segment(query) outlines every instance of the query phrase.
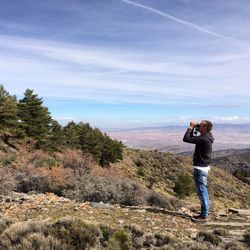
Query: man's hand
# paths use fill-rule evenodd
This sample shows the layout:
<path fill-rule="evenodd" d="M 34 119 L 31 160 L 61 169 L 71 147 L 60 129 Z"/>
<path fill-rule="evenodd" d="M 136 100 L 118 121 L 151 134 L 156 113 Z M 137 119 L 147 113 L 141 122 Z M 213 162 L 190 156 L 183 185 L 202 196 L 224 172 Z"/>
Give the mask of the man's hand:
<path fill-rule="evenodd" d="M 191 121 L 190 124 L 189 128 L 193 129 L 196 125 L 198 123 L 195 121 Z"/>

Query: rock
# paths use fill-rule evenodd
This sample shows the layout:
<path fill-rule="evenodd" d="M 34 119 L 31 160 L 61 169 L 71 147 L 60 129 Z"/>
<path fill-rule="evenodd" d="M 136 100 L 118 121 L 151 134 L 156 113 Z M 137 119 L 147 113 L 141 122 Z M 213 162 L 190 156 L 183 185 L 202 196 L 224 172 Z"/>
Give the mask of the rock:
<path fill-rule="evenodd" d="M 237 209 L 231 208 L 227 211 L 234 213 L 236 213 L 240 215 L 250 215 L 250 210 L 246 209 Z"/>
<path fill-rule="evenodd" d="M 137 211 L 137 212 L 142 213 L 146 212 L 146 210 L 144 209 L 140 209 L 138 210 Z"/>
<path fill-rule="evenodd" d="M 95 208 L 99 208 L 112 209 L 113 208 L 112 205 L 111 205 L 107 203 L 107 204 L 102 202 L 98 203 L 99 202 L 92 202 L 90 203 L 91 207 Z"/>

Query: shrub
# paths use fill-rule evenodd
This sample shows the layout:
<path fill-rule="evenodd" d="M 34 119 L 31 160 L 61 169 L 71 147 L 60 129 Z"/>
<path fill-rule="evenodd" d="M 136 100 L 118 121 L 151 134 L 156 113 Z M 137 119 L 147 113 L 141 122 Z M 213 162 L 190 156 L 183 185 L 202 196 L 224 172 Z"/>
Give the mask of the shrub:
<path fill-rule="evenodd" d="M 38 159 L 34 161 L 34 166 L 37 167 L 49 167 L 58 166 L 59 164 L 59 162 L 53 157 L 43 157 L 45 158 Z"/>
<path fill-rule="evenodd" d="M 6 156 L 1 159 L 0 160 L 0 167 L 3 166 L 1 167 L 5 167 L 9 165 L 14 161 L 15 161 L 16 157 L 17 156 L 9 155 L 11 156 Z"/>
<path fill-rule="evenodd" d="M 121 230 L 116 230 L 118 231 L 115 231 L 109 241 L 108 248 L 108 249 L 112 250 L 114 249 L 125 250 L 129 250 L 130 248 L 130 240 L 126 232 L 125 232 Z"/>
<path fill-rule="evenodd" d="M 198 233 L 197 238 L 198 239 L 202 241 L 205 241 L 217 246 L 218 245 L 222 242 L 222 240 L 219 236 L 209 232 L 204 232 L 202 231 Z"/>
<path fill-rule="evenodd" d="M 178 249 L 182 249 L 197 250 L 210 250 L 215 248 L 214 246 L 207 242 L 200 242 L 195 241 L 195 242 L 188 243 L 184 245 L 184 246 L 180 248 L 175 248 Z"/>
<path fill-rule="evenodd" d="M 153 186 L 156 182 L 157 184 L 157 177 L 156 176 L 152 176 L 152 175 L 147 178 L 148 183 L 147 187 L 150 189 L 152 189 Z"/>
<path fill-rule="evenodd" d="M 238 242 L 230 242 L 225 245 L 225 250 L 244 250 L 246 249 L 244 245 L 242 243 Z"/>
<path fill-rule="evenodd" d="M 86 201 L 101 202 L 107 203 L 107 202 L 115 204 L 115 203 L 125 205 L 134 205 L 145 204 L 146 202 L 144 198 L 144 191 L 142 187 L 135 183 L 129 180 L 123 180 L 119 178 L 115 177 L 110 177 L 104 176 L 104 177 L 88 175 L 84 175 L 80 180 L 78 187 L 74 192 L 69 192 L 65 191 L 64 195 L 72 199 L 76 199 L 80 201 Z"/>
<path fill-rule="evenodd" d="M 29 234 L 33 233 L 37 233 L 42 230 L 42 228 L 46 226 L 46 224 L 42 222 L 37 221 L 34 221 L 30 222 L 22 222 L 14 223 L 3 232 L 0 239 L 0 246 L 2 247 L 6 247 L 7 250 L 9 246 L 19 244 L 23 238 L 24 238 Z"/>
<path fill-rule="evenodd" d="M 15 190 L 16 186 L 16 182 L 13 174 L 11 170 L 6 168 L 0 167 L 0 194 L 7 194 L 12 191 Z"/>
<path fill-rule="evenodd" d="M 153 206 L 155 206 L 165 208 L 170 208 L 171 206 L 167 200 L 166 198 L 159 194 L 153 191 L 152 191 L 146 196 L 146 200 L 148 204 L 148 205 Z"/>
<path fill-rule="evenodd" d="M 27 176 L 24 174 L 21 173 L 16 176 L 17 185 L 16 188 L 17 193 L 18 192 L 20 192 L 27 193 L 31 191 L 35 191 L 43 193 L 48 192 L 56 192 L 56 191 L 51 182 L 46 176 L 38 175 L 31 176 Z"/>
<path fill-rule="evenodd" d="M 94 162 L 92 156 L 89 154 L 83 154 L 81 150 L 77 150 L 67 149 L 62 153 L 56 153 L 56 159 L 57 159 L 62 163 L 64 168 L 70 168 L 74 170 L 74 172 L 82 176 L 82 175 L 90 172 L 90 170 L 94 164 Z"/>
<path fill-rule="evenodd" d="M 21 239 L 19 244 L 17 246 L 13 247 L 10 248 L 13 249 L 17 249 L 15 250 L 24 249 L 44 249 L 63 250 L 67 250 L 68 248 L 67 246 L 52 236 L 49 236 L 47 237 L 40 233 L 32 233 Z"/>
<path fill-rule="evenodd" d="M 20 222 L 13 224 L 2 233 L 0 239 L 0 249 L 11 249 L 15 250 L 24 249 L 51 249 L 58 250 L 81 249 L 87 249 L 91 247 L 95 246 L 99 233 L 98 227 L 96 225 L 87 223 L 80 219 L 69 217 L 60 219 L 53 223 L 44 221 L 36 221 Z"/>
<path fill-rule="evenodd" d="M 113 229 L 106 225 L 101 224 L 100 227 L 101 232 L 102 236 L 101 235 L 100 241 L 102 245 L 102 246 L 106 246 L 107 241 L 110 239 L 114 231 Z"/>
<path fill-rule="evenodd" d="M 49 226 L 48 229 L 49 234 L 52 235 L 68 246 L 72 246 L 76 249 L 85 249 L 88 247 L 93 247 L 96 243 L 97 239 L 99 235 L 99 231 L 96 225 L 92 224 L 90 224 L 80 219 L 70 217 L 66 217 L 57 221 L 57 222 Z"/>
<path fill-rule="evenodd" d="M 250 246 L 250 231 L 246 232 L 243 236 L 244 238 L 244 242 L 249 246 Z"/>
<path fill-rule="evenodd" d="M 12 219 L 8 218 L 4 218 L 0 219 L 0 236 L 2 232 L 11 225 L 14 221 Z"/>
<path fill-rule="evenodd" d="M 219 229 L 215 229 L 213 230 L 213 234 L 215 234 L 221 236 L 227 236 L 231 233 L 230 232 L 228 229 L 222 228 L 217 228 Z"/>
<path fill-rule="evenodd" d="M 156 241 L 155 246 L 159 246 L 160 247 L 170 243 L 174 243 L 176 241 L 173 236 L 165 233 L 164 234 L 162 233 L 158 233 L 156 234 L 155 235 Z"/>
<path fill-rule="evenodd" d="M 135 224 L 133 224 L 131 225 L 125 226 L 125 228 L 126 228 L 130 231 L 131 231 L 132 238 L 139 238 L 143 236 L 144 234 L 144 232 L 142 228 Z"/>
<path fill-rule="evenodd" d="M 174 191 L 175 192 L 180 196 L 190 196 L 193 192 L 194 194 L 195 188 L 194 190 L 193 180 L 191 176 L 186 174 L 180 174 L 175 182 Z"/>

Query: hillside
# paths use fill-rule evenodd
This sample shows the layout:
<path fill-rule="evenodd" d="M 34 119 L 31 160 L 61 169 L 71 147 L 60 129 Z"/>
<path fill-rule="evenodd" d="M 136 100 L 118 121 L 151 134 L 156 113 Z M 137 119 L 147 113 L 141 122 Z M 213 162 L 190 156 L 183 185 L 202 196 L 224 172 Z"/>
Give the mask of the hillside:
<path fill-rule="evenodd" d="M 170 153 L 154 151 L 132 150 L 126 150 L 124 153 L 124 160 L 112 165 L 112 167 L 120 169 L 125 169 L 129 175 L 129 178 L 145 186 L 152 186 L 152 189 L 168 197 L 173 197 L 178 198 L 178 195 L 173 191 L 176 181 L 178 180 L 178 176 L 186 175 L 191 177 L 192 169 L 191 158 L 187 157 L 176 156 Z M 213 204 L 215 211 L 218 209 L 225 209 L 231 206 L 250 208 L 250 187 L 242 182 L 226 171 L 223 170 L 216 167 L 213 167 L 210 172 L 208 181 L 210 196 L 212 196 Z M 181 201 L 184 201 L 188 204 L 192 205 L 196 204 L 195 199 L 196 195 L 192 195 L 181 199 Z"/>
<path fill-rule="evenodd" d="M 217 166 L 230 172 L 234 172 L 236 170 L 243 169 L 248 170 L 246 169 L 250 170 L 250 150 L 248 149 L 249 150 L 245 150 L 245 152 L 238 152 L 236 151 L 229 155 L 224 156 L 220 156 L 213 159 L 213 164 Z"/>
<path fill-rule="evenodd" d="M 48 153 L 22 146 L 18 151 L 7 147 L 0 151 L 1 177 L 0 190 L 1 194 L 0 217 L 0 249 L 33 249 L 31 244 L 36 244 L 42 247 L 36 249 L 92 249 L 136 249 L 210 249 L 223 249 L 228 244 L 236 240 L 241 247 L 247 247 L 241 241 L 244 234 L 249 227 L 249 219 L 238 217 L 228 212 L 228 208 L 250 209 L 250 194 L 249 185 L 243 183 L 226 171 L 215 167 L 211 171 L 209 179 L 209 190 L 212 202 L 211 216 L 212 224 L 205 226 L 192 223 L 189 217 L 199 210 L 199 203 L 192 186 L 192 172 L 191 159 L 164 152 L 124 149 L 123 154 L 123 159 L 105 168 L 98 166 L 90 155 L 85 155 L 80 151 L 68 149 L 62 152 Z M 230 228 L 232 235 L 226 240 L 218 240 L 217 235 L 210 231 L 224 226 Z M 234 231 L 239 225 L 241 234 L 240 238 L 233 235 Z M 180 183 L 180 177 L 183 177 L 189 181 Z M 176 189 L 179 183 L 183 189 Z M 244 224 L 234 224 L 237 221 Z"/>

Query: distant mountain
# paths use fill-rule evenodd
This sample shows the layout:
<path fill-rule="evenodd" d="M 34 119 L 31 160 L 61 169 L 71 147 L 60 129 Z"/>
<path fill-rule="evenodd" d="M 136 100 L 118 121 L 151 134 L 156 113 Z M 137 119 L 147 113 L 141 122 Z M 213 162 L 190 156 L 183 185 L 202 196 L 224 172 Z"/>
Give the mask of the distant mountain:
<path fill-rule="evenodd" d="M 126 129 L 112 130 L 108 130 L 109 135 L 114 138 L 120 140 L 127 146 L 131 148 L 135 148 L 155 150 L 156 149 L 160 151 L 169 152 L 176 154 L 186 152 L 182 155 L 191 155 L 194 149 L 194 145 L 185 143 L 182 140 L 184 134 L 188 126 L 164 126 L 162 127 L 150 127 L 136 128 Z M 214 133 L 215 141 L 213 147 L 213 151 L 250 148 L 250 124 L 214 124 L 213 135 Z M 227 154 L 226 151 L 222 153 L 230 155 L 230 150 Z"/>
<path fill-rule="evenodd" d="M 229 152 L 224 152 L 224 155 L 220 155 L 221 152 L 219 150 L 218 156 L 213 159 L 212 164 L 223 169 L 228 171 L 232 173 L 237 170 L 249 170 L 250 172 L 250 149 L 245 149 L 241 150 L 229 150 Z"/>
<path fill-rule="evenodd" d="M 242 154 L 250 154 L 250 148 L 244 148 L 242 149 L 228 149 L 213 151 L 212 154 L 212 158 L 215 159 L 223 158 L 227 158 L 227 156 L 230 156 Z M 191 156 L 193 155 L 193 151 L 187 151 L 183 152 L 175 154 L 175 155 L 180 156 Z"/>

